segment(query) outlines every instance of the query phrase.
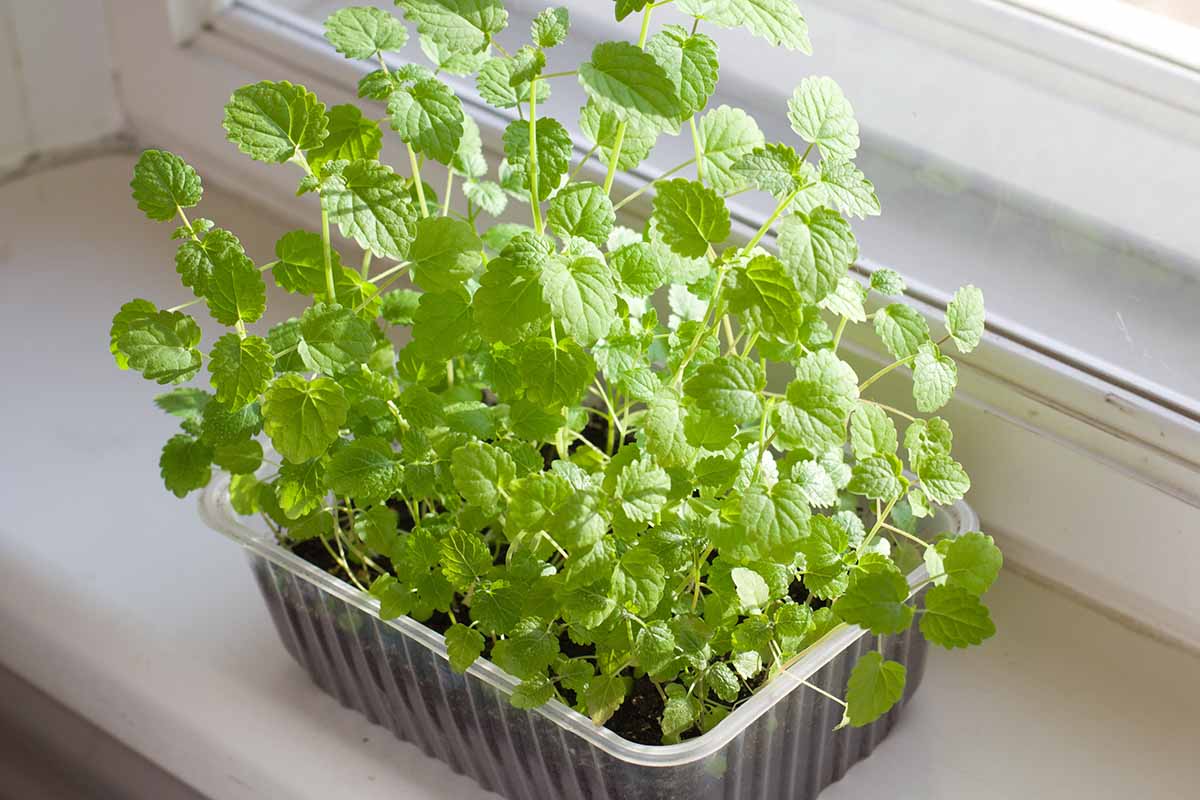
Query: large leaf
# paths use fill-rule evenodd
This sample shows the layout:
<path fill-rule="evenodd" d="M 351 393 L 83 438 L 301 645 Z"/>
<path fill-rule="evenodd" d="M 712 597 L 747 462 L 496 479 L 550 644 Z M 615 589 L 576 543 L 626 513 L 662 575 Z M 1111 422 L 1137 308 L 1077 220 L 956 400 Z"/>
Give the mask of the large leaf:
<path fill-rule="evenodd" d="M 348 164 L 342 172 L 327 179 L 321 193 L 331 220 L 337 224 L 343 235 L 352 238 L 362 247 L 381 257 L 403 261 L 414 238 L 418 212 L 409 194 L 405 180 L 387 167 L 374 160 L 357 160 Z"/>
<path fill-rule="evenodd" d="M 319 147 L 326 137 L 328 124 L 324 104 L 320 103 L 314 94 L 302 86 L 294 85 L 287 81 L 263 81 L 237 89 L 225 109 L 224 127 L 228 139 L 242 151 L 256 160 L 272 163 L 282 163 L 296 156 L 298 152 Z"/>

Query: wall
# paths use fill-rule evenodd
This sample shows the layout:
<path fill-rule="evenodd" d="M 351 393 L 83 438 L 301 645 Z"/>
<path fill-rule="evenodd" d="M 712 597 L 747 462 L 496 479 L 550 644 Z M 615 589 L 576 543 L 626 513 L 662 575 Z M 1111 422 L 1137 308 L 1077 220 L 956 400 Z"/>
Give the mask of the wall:
<path fill-rule="evenodd" d="M 0 175 L 17 168 L 32 157 L 90 143 L 121 131 L 124 122 L 116 99 L 103 0 L 0 0 Z M 120 2 L 113 4 L 114 13 L 119 13 Z"/>

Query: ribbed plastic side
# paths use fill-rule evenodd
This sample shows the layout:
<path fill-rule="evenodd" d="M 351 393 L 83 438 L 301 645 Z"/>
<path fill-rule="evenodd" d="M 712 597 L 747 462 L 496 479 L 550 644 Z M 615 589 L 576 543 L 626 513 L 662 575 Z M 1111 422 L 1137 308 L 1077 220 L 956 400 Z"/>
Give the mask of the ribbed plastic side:
<path fill-rule="evenodd" d="M 674 766 L 645 766 L 612 755 L 542 715 L 513 708 L 502 691 L 477 677 L 451 672 L 445 659 L 395 628 L 261 556 L 250 553 L 251 566 L 284 645 L 324 691 L 488 789 L 515 800 L 749 800 L 785 798 L 812 799 L 873 750 L 888 733 L 923 677 L 927 644 L 914 626 L 906 634 L 886 639 L 886 656 L 907 665 L 908 681 L 905 700 L 883 718 L 866 728 L 832 731 L 840 719 L 841 708 L 807 687 L 792 691 L 713 754 Z M 864 635 L 813 675 L 809 682 L 840 695 L 857 658 L 875 645 L 874 637 Z"/>

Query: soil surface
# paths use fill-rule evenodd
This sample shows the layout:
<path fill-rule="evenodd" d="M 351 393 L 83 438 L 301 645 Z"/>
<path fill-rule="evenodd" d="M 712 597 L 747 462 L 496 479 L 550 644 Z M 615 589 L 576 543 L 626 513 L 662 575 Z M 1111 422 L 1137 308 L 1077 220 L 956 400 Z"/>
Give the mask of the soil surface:
<path fill-rule="evenodd" d="M 653 681 L 644 675 L 635 679 L 625 702 L 604 725 L 623 738 L 638 744 L 662 745 L 661 719 L 665 706 L 664 697 Z M 285 543 L 295 554 L 332 575 L 348 582 L 348 576 L 319 539 L 312 539 L 298 543 Z M 607 425 L 603 418 L 593 414 L 581 435 L 603 450 L 607 444 Z M 569 657 L 595 656 L 594 646 L 575 643 L 565 631 L 559 636 L 561 653 Z M 789 596 L 798 603 L 808 603 L 817 609 L 828 604 L 810 596 L 798 579 L 789 586 Z M 422 624 L 443 635 L 452 625 L 450 614 L 438 611 Z M 406 504 L 393 500 L 387 504 L 398 513 L 398 529 L 408 531 L 413 525 L 413 520 Z M 469 619 L 469 611 L 460 595 L 456 595 L 451 610 L 457 619 Z M 738 703 L 748 698 L 763 682 L 763 673 L 747 686 L 743 685 Z M 559 457 L 553 446 L 547 444 L 541 451 L 547 469 Z M 573 705 L 577 699 L 573 691 L 562 686 L 560 691 L 567 703 Z M 685 740 L 702 735 L 697 725 L 680 736 Z M 506 548 L 501 547 L 495 558 L 496 564 L 503 563 Z M 391 563 L 387 558 L 375 557 L 379 564 L 390 571 Z M 492 644 L 490 638 L 485 642 L 484 657 L 489 657 Z M 631 435 L 616 444 L 616 449 L 635 440 Z M 343 527 L 349 527 L 344 512 L 342 518 Z M 583 444 L 576 442 L 571 447 L 572 452 Z"/>

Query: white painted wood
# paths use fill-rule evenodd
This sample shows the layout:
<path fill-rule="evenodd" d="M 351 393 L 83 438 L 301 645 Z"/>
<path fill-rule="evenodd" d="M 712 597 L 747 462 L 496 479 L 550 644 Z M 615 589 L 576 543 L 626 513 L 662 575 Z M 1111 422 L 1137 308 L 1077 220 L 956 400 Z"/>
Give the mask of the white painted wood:
<path fill-rule="evenodd" d="M 62 150 L 96 141 L 119 131 L 124 123 L 116 101 L 106 29 L 105 7 L 102 0 L 0 0 L 0 99 L 6 112 L 0 116 L 0 166 L 12 167 L 31 155 Z"/>

